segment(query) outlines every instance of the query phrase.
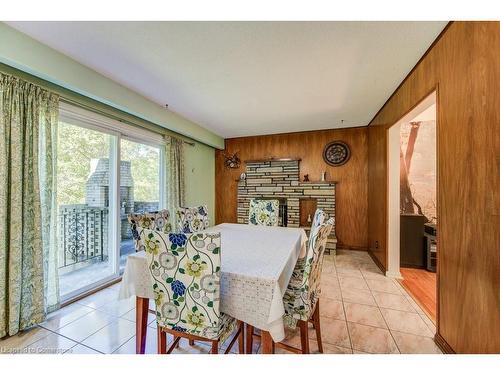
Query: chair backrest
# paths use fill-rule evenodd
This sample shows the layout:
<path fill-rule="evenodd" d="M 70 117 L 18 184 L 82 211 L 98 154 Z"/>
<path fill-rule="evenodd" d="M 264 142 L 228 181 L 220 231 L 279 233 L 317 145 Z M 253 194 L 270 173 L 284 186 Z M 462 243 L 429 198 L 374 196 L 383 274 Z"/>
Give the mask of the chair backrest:
<path fill-rule="evenodd" d="M 313 233 L 320 225 L 324 223 L 326 216 L 326 215 L 324 211 L 320 209 L 316 209 L 313 219 L 311 227 L 311 233 Z"/>
<path fill-rule="evenodd" d="M 208 215 L 208 210 L 206 205 L 200 205 L 202 206 L 190 207 L 182 207 L 178 208 L 176 213 L 177 219 L 178 230 L 187 233 L 193 233 L 205 230 L 210 226 Z"/>
<path fill-rule="evenodd" d="M 192 234 L 178 233 L 165 233 L 144 229 L 146 254 L 152 281 L 155 298 L 157 323 L 161 326 L 174 330 L 213 339 L 218 335 L 221 315 L 219 305 L 220 291 L 221 238 L 219 233 L 196 233 Z"/>
<path fill-rule="evenodd" d="M 166 208 L 164 210 L 142 213 L 133 213 L 128 215 L 127 218 L 130 225 L 136 251 L 144 250 L 144 244 L 141 238 L 142 229 L 152 229 L 167 233 L 171 231 L 172 227 L 170 221 L 170 213 Z"/>
<path fill-rule="evenodd" d="M 301 284 L 301 289 L 305 295 L 304 302 L 311 313 L 320 295 L 320 282 L 324 253 L 329 234 L 332 230 L 334 223 L 334 219 L 331 218 L 327 221 L 320 224 L 310 232 L 307 252 L 304 267 L 303 278 Z"/>
<path fill-rule="evenodd" d="M 279 200 L 265 200 L 253 199 L 250 201 L 249 214 L 249 224 L 254 225 L 274 226 L 278 226 L 279 208 Z"/>

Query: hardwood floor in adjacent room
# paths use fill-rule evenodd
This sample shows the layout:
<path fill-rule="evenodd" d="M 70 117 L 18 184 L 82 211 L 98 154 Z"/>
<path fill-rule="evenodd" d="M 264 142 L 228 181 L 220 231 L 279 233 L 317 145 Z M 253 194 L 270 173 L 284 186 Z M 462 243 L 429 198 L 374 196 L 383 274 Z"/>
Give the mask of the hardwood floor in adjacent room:
<path fill-rule="evenodd" d="M 401 268 L 400 271 L 404 279 L 400 281 L 402 285 L 414 298 L 428 314 L 433 321 L 436 322 L 436 308 L 437 304 L 436 289 L 436 274 L 423 269 L 407 268 Z"/>

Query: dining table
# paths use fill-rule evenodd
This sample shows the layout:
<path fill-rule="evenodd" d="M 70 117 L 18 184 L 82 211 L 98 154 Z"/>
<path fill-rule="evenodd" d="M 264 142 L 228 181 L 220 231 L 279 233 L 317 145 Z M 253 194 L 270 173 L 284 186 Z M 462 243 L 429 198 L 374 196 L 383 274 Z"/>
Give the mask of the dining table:
<path fill-rule="evenodd" d="M 206 229 L 204 232 L 221 233 L 221 268 L 220 291 L 220 308 L 222 312 L 261 330 L 261 353 L 268 354 L 273 352 L 274 342 L 280 342 L 285 338 L 284 309 L 283 297 L 298 259 L 306 255 L 307 232 L 300 228 L 224 223 Z M 149 307 L 149 300 L 154 299 L 153 286 L 144 251 L 139 251 L 128 256 L 120 288 L 119 299 L 136 298 L 136 353 L 143 354 L 145 350 Z"/>

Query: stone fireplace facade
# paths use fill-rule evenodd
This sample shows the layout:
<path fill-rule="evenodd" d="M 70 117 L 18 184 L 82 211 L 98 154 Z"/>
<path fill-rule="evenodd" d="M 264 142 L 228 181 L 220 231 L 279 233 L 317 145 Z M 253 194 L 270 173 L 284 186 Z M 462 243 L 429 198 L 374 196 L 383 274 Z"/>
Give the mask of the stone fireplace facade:
<path fill-rule="evenodd" d="M 327 181 L 305 182 L 300 182 L 300 160 L 284 159 L 272 159 L 274 160 L 246 161 L 246 178 L 238 181 L 238 196 L 237 215 L 238 223 L 244 224 L 248 223 L 250 199 L 280 199 L 280 204 L 286 206 L 286 227 L 303 227 L 308 231 L 310 223 L 301 222 L 301 200 L 315 201 L 316 207 L 324 210 L 328 218 L 335 217 L 335 211 L 336 183 Z M 327 245 L 327 250 L 336 250 L 335 224 Z M 280 217 L 280 226 L 285 221 Z"/>

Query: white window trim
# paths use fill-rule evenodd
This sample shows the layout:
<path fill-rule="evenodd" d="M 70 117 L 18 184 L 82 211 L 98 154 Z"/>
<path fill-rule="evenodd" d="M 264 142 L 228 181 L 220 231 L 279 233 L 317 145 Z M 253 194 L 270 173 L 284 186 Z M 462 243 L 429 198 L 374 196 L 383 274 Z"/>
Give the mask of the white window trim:
<path fill-rule="evenodd" d="M 101 131 L 106 130 L 110 133 L 116 134 L 117 133 L 121 134 L 122 138 L 134 141 L 139 141 L 145 144 L 157 146 L 165 145 L 165 139 L 163 135 L 122 122 L 116 120 L 94 112 L 64 102 L 60 102 L 59 107 L 59 120 L 65 122 L 72 122 L 76 124 L 93 128 Z"/>

